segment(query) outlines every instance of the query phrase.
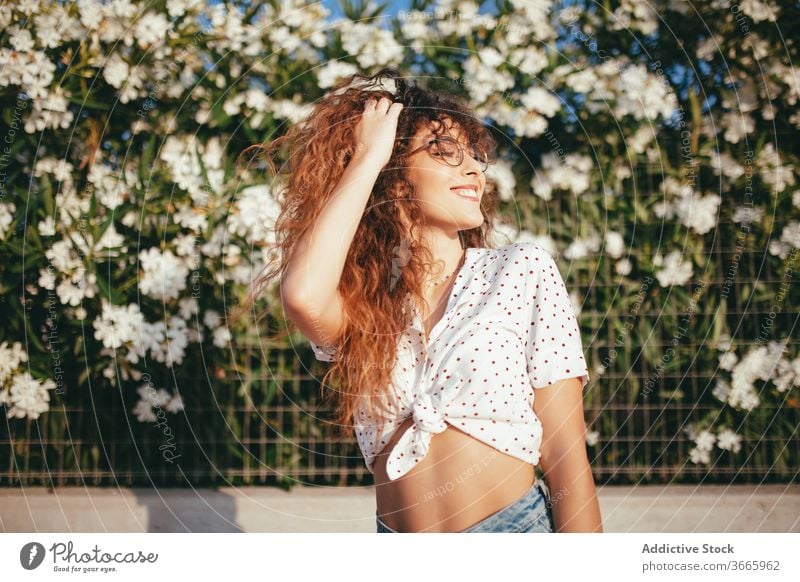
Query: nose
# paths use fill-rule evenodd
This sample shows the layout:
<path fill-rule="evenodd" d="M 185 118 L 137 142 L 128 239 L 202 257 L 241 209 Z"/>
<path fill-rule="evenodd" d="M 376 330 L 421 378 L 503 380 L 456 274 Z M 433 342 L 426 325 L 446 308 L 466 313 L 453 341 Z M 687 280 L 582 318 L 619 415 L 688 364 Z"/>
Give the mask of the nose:
<path fill-rule="evenodd" d="M 478 191 L 479 196 L 483 188 L 483 179 L 485 175 L 479 163 L 473 158 L 465 154 L 465 158 L 459 168 L 461 176 L 465 177 L 467 182 L 478 182 L 480 190 Z"/>
<path fill-rule="evenodd" d="M 469 175 L 480 176 L 484 173 L 482 164 L 466 151 L 463 153 L 464 157 L 460 166 L 463 175 L 467 176 Z"/>

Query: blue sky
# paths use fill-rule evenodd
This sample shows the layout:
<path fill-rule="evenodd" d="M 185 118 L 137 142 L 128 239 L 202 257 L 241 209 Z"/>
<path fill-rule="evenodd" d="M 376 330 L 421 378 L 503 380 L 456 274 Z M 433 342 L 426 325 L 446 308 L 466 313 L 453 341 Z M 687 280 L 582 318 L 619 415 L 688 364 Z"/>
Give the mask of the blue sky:
<path fill-rule="evenodd" d="M 401 10 L 408 10 L 411 4 L 411 0 L 383 0 L 379 3 L 388 3 L 388 7 L 384 14 L 389 15 L 395 15 Z M 336 18 L 344 15 L 339 6 L 339 0 L 322 0 L 323 5 L 331 11 L 331 18 Z M 494 1 L 489 1 L 483 0 L 479 13 L 485 13 L 494 7 Z M 373 0 L 373 4 L 377 4 L 378 0 Z"/>
<path fill-rule="evenodd" d="M 401 10 L 407 10 L 411 3 L 411 0 L 388 0 L 390 5 L 389 6 L 384 14 L 394 15 Z M 344 15 L 343 14 L 339 5 L 339 0 L 322 0 L 323 5 L 331 11 L 331 18 L 336 18 Z"/>

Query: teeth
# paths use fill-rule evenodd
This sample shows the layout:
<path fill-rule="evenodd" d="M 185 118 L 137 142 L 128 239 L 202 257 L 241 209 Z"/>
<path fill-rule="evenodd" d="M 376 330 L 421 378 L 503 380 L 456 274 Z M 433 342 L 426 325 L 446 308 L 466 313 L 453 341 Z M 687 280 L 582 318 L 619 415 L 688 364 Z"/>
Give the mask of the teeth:
<path fill-rule="evenodd" d="M 473 200 L 478 200 L 477 193 L 473 189 L 467 188 L 461 188 L 459 189 L 453 189 L 454 192 L 459 195 Z"/>

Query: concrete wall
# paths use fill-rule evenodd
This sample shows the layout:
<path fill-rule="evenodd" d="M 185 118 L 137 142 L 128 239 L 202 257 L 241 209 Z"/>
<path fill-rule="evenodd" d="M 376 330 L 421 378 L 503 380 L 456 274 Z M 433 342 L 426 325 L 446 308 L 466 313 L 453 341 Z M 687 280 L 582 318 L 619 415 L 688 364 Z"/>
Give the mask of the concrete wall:
<path fill-rule="evenodd" d="M 0 489 L 0 532 L 375 532 L 375 488 L 331 488 L 299 486 L 288 492 L 275 488 L 161 489 L 58 488 Z M 597 487 L 605 532 L 800 532 L 800 485 L 790 485 L 734 486 L 693 486 L 689 485 L 618 487 Z"/>

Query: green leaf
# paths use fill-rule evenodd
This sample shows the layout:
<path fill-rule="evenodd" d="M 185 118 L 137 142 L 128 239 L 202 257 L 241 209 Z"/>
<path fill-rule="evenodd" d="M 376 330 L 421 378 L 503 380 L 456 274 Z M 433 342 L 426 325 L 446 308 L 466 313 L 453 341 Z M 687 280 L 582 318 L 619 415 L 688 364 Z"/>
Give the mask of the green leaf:
<path fill-rule="evenodd" d="M 92 109 L 106 111 L 110 111 L 111 107 L 115 100 L 110 100 L 107 103 L 96 101 L 92 99 L 84 98 L 82 93 L 77 93 L 68 95 L 69 102 L 76 104 L 85 109 Z"/>
<path fill-rule="evenodd" d="M 34 346 L 36 350 L 42 354 L 46 354 L 50 351 L 46 349 L 39 336 L 38 331 L 30 330 L 33 332 L 26 335 L 26 339 Z"/>
<path fill-rule="evenodd" d="M 104 277 L 99 274 L 96 277 L 96 282 L 101 292 L 102 296 L 106 298 L 112 305 L 116 305 L 109 286 Z"/>

